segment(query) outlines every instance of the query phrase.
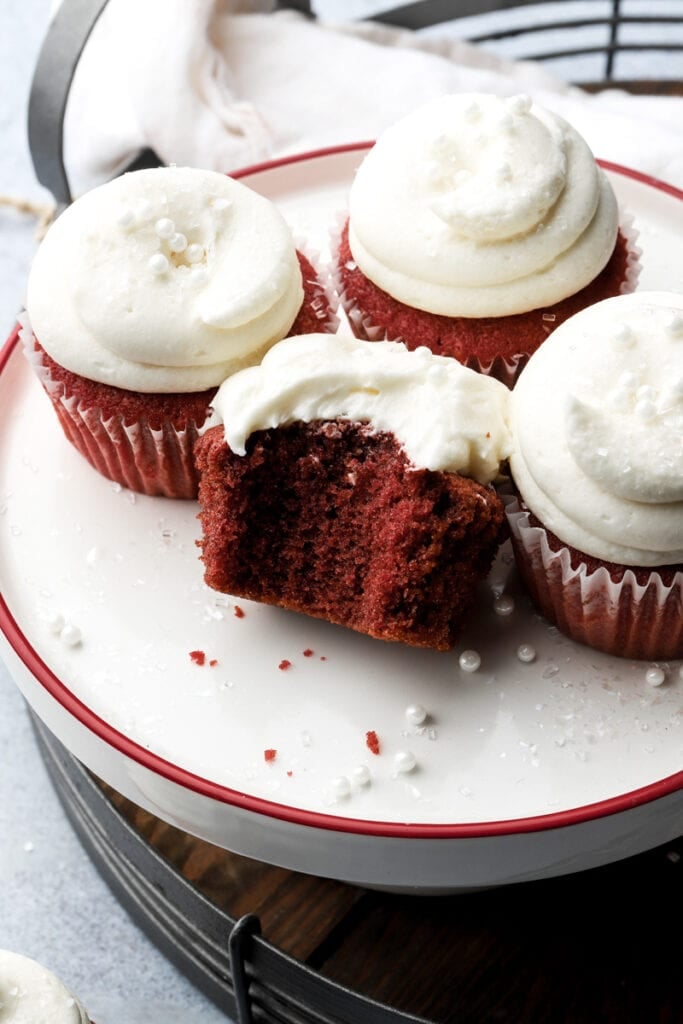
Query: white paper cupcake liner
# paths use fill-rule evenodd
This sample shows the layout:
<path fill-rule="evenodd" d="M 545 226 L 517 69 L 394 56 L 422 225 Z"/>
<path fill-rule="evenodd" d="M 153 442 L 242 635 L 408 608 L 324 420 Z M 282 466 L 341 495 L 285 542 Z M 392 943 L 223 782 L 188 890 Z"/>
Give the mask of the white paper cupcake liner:
<path fill-rule="evenodd" d="M 101 475 L 131 490 L 148 495 L 187 499 L 196 499 L 198 480 L 193 457 L 193 447 L 201 431 L 206 428 L 208 420 L 201 425 L 191 423 L 179 430 L 168 420 L 160 428 L 152 427 L 145 417 L 134 423 L 126 423 L 122 415 L 105 417 L 99 407 L 88 405 L 76 396 L 67 394 L 63 383 L 54 379 L 34 344 L 34 338 L 27 317 L 22 316 L 20 334 L 26 357 L 52 403 L 66 438 Z"/>
<path fill-rule="evenodd" d="M 550 545 L 547 531 L 542 527 L 531 524 L 529 511 L 522 508 L 516 498 L 510 497 L 506 500 L 506 510 L 517 566 L 534 602 L 546 617 L 573 639 L 607 653 L 633 659 L 654 661 L 683 658 L 683 569 L 674 573 L 670 583 L 666 583 L 658 569 L 650 569 L 645 582 L 639 582 L 635 569 L 627 568 L 616 581 L 606 566 L 590 571 L 586 563 L 572 564 L 572 554 L 566 546 L 554 551 Z"/>

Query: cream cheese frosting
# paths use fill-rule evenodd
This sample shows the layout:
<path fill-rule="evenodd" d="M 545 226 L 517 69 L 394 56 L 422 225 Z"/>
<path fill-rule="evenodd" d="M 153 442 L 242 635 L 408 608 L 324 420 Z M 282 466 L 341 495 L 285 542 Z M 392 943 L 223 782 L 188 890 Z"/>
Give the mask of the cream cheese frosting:
<path fill-rule="evenodd" d="M 35 257 L 28 283 L 27 307 L 35 335 L 46 351 L 63 367 L 92 380 L 140 392 L 193 392 L 217 386 L 228 374 L 257 360 L 268 346 L 288 333 L 303 300 L 301 274 L 290 230 L 274 204 L 238 182 L 217 172 L 170 166 L 128 173 L 85 194 L 67 209 L 50 228 Z"/>
<path fill-rule="evenodd" d="M 512 474 L 523 500 L 540 521 L 565 543 L 599 559 L 638 567 L 683 563 L 683 295 L 662 292 L 637 292 L 603 301 L 576 314 L 557 329 L 531 358 L 511 394 L 515 447 L 510 462 Z"/>
<path fill-rule="evenodd" d="M 314 334 L 280 340 L 265 356 L 261 364 L 236 373 L 220 387 L 212 405 L 223 425 L 229 448 L 243 456 L 248 437 L 255 431 L 300 421 L 342 419 L 371 424 L 374 430 L 391 432 L 399 439 L 414 466 L 431 470 L 456 472 L 487 484 L 498 476 L 501 462 L 507 458 L 512 444 L 509 422 L 509 390 L 494 378 L 475 373 L 449 358 L 434 355 L 425 347 L 410 352 L 402 343 L 384 342 L 368 343 L 349 336 Z"/>
<path fill-rule="evenodd" d="M 89 1018 L 80 1004 L 54 974 L 32 959 L 10 951 L 0 950 L 0 1024 L 88 1024 Z"/>
<path fill-rule="evenodd" d="M 431 313 L 467 317 L 510 315 L 553 304 L 585 287 L 604 268 L 614 248 L 618 229 L 618 209 L 613 190 L 582 137 L 565 120 L 521 95 L 506 99 L 478 93 L 442 96 L 419 108 L 386 130 L 364 159 L 352 183 L 349 200 L 349 243 L 354 260 L 368 278 L 400 302 Z"/>

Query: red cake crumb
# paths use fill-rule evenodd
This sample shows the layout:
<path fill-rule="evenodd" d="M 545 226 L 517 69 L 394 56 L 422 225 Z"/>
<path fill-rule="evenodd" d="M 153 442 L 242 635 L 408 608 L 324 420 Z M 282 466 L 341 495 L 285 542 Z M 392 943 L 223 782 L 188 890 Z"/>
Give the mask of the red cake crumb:
<path fill-rule="evenodd" d="M 292 777 L 293 776 L 293 772 L 292 770 L 288 770 L 286 773 L 286 774 L 288 777 Z"/>
<path fill-rule="evenodd" d="M 273 762 L 276 758 L 277 754 L 277 750 L 273 748 L 269 748 L 264 750 L 264 760 L 268 763 Z"/>
<path fill-rule="evenodd" d="M 373 431 L 368 425 L 344 421 L 289 425 L 252 434 L 244 457 L 229 451 L 222 426 L 209 429 L 194 449 L 200 477 L 201 546 L 207 584 L 215 590 L 305 613 L 383 639 L 442 650 L 452 649 L 505 532 L 503 503 L 492 488 L 455 474 L 416 469 L 393 434 Z"/>
<path fill-rule="evenodd" d="M 285 671 L 290 668 L 292 664 L 290 660 L 286 659 L 282 659 L 278 666 L 279 670 Z"/>
<path fill-rule="evenodd" d="M 215 659 L 211 659 L 209 662 L 210 667 L 214 667 L 218 665 L 218 660 L 214 658 Z"/>
<path fill-rule="evenodd" d="M 240 618 L 244 618 L 246 613 L 244 611 L 240 606 L 236 605 L 234 609 L 234 613 L 235 617 Z"/>
<path fill-rule="evenodd" d="M 450 356 L 467 365 L 475 366 L 473 360 L 485 367 L 493 363 L 492 375 L 498 376 L 495 364 L 522 355 L 517 367 L 517 376 L 530 356 L 553 330 L 578 311 L 603 299 L 621 294 L 621 285 L 627 278 L 629 252 L 626 238 L 619 233 L 613 254 L 605 267 L 591 283 L 576 293 L 553 305 L 522 313 L 506 316 L 473 318 L 445 316 L 415 309 L 392 297 L 367 278 L 354 262 L 349 243 L 347 221 L 342 234 L 338 256 L 340 273 L 346 296 L 374 325 L 385 330 L 389 339 L 402 339 L 410 350 L 424 345 L 437 355 Z"/>
<path fill-rule="evenodd" d="M 377 733 L 373 730 L 366 732 L 366 744 L 369 750 L 375 755 L 379 755 L 380 751 L 380 745 Z"/>
<path fill-rule="evenodd" d="M 189 656 L 192 661 L 199 666 L 203 666 L 205 664 L 206 658 L 205 652 L 201 650 L 190 651 Z"/>
<path fill-rule="evenodd" d="M 312 649 L 308 648 L 302 652 L 304 657 L 310 658 L 309 657 L 313 656 L 314 652 Z"/>

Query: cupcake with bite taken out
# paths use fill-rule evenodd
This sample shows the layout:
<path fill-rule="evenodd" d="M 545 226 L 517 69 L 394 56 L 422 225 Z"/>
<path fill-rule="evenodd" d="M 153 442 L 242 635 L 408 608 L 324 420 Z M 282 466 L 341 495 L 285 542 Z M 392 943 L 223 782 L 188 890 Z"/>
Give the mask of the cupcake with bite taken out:
<path fill-rule="evenodd" d="M 517 565 L 535 603 L 546 617 L 572 638 L 613 655 L 650 660 L 683 658 L 683 296 L 664 292 L 638 292 L 604 301 L 580 313 L 557 329 L 523 370 L 511 396 L 515 441 L 510 466 L 518 497 L 507 510 Z"/>
<path fill-rule="evenodd" d="M 380 639 L 445 651 L 453 646 L 506 531 L 504 505 L 491 485 L 511 448 L 507 387 L 423 348 L 412 352 L 399 343 L 368 344 L 351 336 L 318 334 L 285 339 L 268 351 L 261 364 L 231 376 L 219 389 L 214 403 L 221 424 L 208 430 L 196 444 L 205 582 L 213 589 L 310 615 Z"/>
<path fill-rule="evenodd" d="M 180 498 L 195 498 L 197 481 L 192 452 L 197 437 L 209 417 L 211 401 L 219 384 L 235 371 L 258 361 L 271 345 L 288 334 L 337 328 L 326 290 L 308 259 L 295 248 L 288 226 L 273 204 L 242 184 L 214 171 L 174 167 L 131 172 L 87 193 L 68 208 L 51 227 L 35 256 L 28 285 L 24 347 L 70 442 L 105 477 L 137 492 Z"/>
<path fill-rule="evenodd" d="M 384 132 L 362 162 L 351 185 L 348 218 L 342 230 L 337 261 L 338 288 L 353 331 L 360 338 L 402 340 L 410 348 L 424 346 L 512 385 L 527 359 L 563 321 L 586 306 L 634 288 L 639 256 L 608 180 L 584 140 L 566 121 L 523 96 L 502 99 L 485 93 L 444 95 L 417 109 Z"/>

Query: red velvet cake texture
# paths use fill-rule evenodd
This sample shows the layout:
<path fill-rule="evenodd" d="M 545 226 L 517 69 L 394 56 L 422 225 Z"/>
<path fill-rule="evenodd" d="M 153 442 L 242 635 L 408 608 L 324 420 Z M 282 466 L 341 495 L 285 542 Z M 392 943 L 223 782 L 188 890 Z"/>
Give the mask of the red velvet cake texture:
<path fill-rule="evenodd" d="M 200 476 L 199 495 L 203 539 L 200 543 L 207 584 L 218 591 L 282 607 L 337 623 L 379 639 L 444 650 L 451 648 L 474 601 L 479 582 L 486 576 L 505 531 L 503 505 L 493 489 L 455 474 L 416 469 L 393 434 L 375 433 L 365 424 L 338 420 L 288 426 L 256 432 L 249 440 L 245 457 L 233 454 L 227 446 L 222 426 L 211 428 L 196 444 L 195 457 Z"/>

